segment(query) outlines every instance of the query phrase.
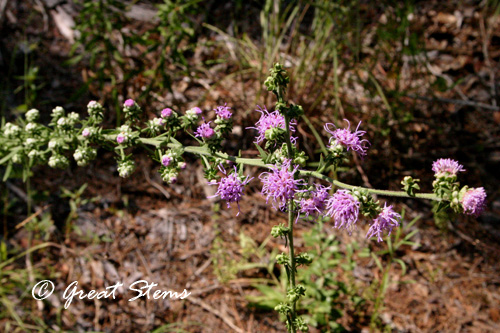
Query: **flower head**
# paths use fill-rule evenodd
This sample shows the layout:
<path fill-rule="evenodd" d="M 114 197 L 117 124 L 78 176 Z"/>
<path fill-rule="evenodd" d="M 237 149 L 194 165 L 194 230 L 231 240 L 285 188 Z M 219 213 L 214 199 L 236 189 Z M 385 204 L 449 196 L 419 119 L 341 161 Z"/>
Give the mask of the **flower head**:
<path fill-rule="evenodd" d="M 10 138 L 18 136 L 21 132 L 21 128 L 17 125 L 8 122 L 4 125 L 3 130 L 3 132 L 5 136 Z"/>
<path fill-rule="evenodd" d="M 345 190 L 338 190 L 335 194 L 328 199 L 327 204 L 326 211 L 327 209 L 326 215 L 332 217 L 335 223 L 334 227 L 340 229 L 345 228 L 350 233 L 358 219 L 360 203 L 349 191 Z"/>
<path fill-rule="evenodd" d="M 366 145 L 370 141 L 360 138 L 367 132 L 363 131 L 359 131 L 359 127 L 361 123 L 360 121 L 355 131 L 351 133 L 350 126 L 350 121 L 346 120 L 349 125 L 347 129 L 330 129 L 329 126 L 336 126 L 330 123 L 326 123 L 324 127 L 326 131 L 332 135 L 329 141 L 331 145 L 330 147 L 334 147 L 338 145 L 341 145 L 347 149 L 347 151 L 352 150 L 358 153 L 362 157 L 364 157 L 368 148 Z"/>
<path fill-rule="evenodd" d="M 64 110 L 61 106 L 56 106 L 52 111 L 51 115 L 54 121 L 56 121 L 60 118 L 64 116 L 65 111 Z"/>
<path fill-rule="evenodd" d="M 169 108 L 166 108 L 161 111 L 161 115 L 163 118 L 167 118 L 171 116 L 173 112 L 173 110 Z"/>
<path fill-rule="evenodd" d="M 194 108 L 187 110 L 185 114 L 188 120 L 192 122 L 196 121 L 199 117 L 199 116 L 202 112 L 202 110 L 198 107 L 194 107 Z"/>
<path fill-rule="evenodd" d="M 232 108 L 228 107 L 226 102 L 224 106 L 219 106 L 215 109 L 214 110 L 217 116 L 223 119 L 228 120 L 232 117 L 232 112 L 229 110 Z"/>
<path fill-rule="evenodd" d="M 119 176 L 125 178 L 129 176 L 134 172 L 135 168 L 135 164 L 133 160 L 123 160 L 118 162 L 118 166 L 117 169 L 119 173 Z"/>
<path fill-rule="evenodd" d="M 280 167 L 276 166 L 272 167 L 272 172 L 264 172 L 259 177 L 263 183 L 262 194 L 266 196 L 266 202 L 269 202 L 270 198 L 273 202 L 273 207 L 277 209 L 276 204 L 278 204 L 279 209 L 283 210 L 286 206 L 288 200 L 293 198 L 295 193 L 297 190 L 299 185 L 303 185 L 303 180 L 294 178 L 295 173 L 298 169 L 298 165 L 294 166 L 292 170 L 289 170 L 291 161 L 288 158 Z"/>
<path fill-rule="evenodd" d="M 130 127 L 127 125 L 122 125 L 120 128 L 120 133 L 117 135 L 116 140 L 118 144 L 127 143 L 132 137 L 131 132 L 132 132 Z"/>
<path fill-rule="evenodd" d="M 39 111 L 36 109 L 32 109 L 28 111 L 27 111 L 25 115 L 26 120 L 29 122 L 34 122 L 38 120 L 40 115 Z"/>
<path fill-rule="evenodd" d="M 231 202 L 236 202 L 238 206 L 238 211 L 237 215 L 239 214 L 240 210 L 239 202 L 243 196 L 244 186 L 248 184 L 253 178 L 249 179 L 249 175 L 245 178 L 239 177 L 237 172 L 236 165 L 234 168 L 234 172 L 228 175 L 227 174 L 225 169 L 221 166 L 219 166 L 219 169 L 226 177 L 221 178 L 218 183 L 208 183 L 214 185 L 218 184 L 218 189 L 215 195 L 208 198 L 219 196 L 223 200 L 227 201 L 227 207 L 229 208 Z"/>
<path fill-rule="evenodd" d="M 204 123 L 200 125 L 195 133 L 196 138 L 197 137 L 200 137 L 204 139 L 209 139 L 213 137 L 215 133 L 213 129 L 210 126 L 211 121 L 207 123 Z"/>
<path fill-rule="evenodd" d="M 169 166 L 172 161 L 172 157 L 167 155 L 163 155 L 161 159 L 161 161 L 162 165 L 166 167 Z"/>
<path fill-rule="evenodd" d="M 315 216 L 319 216 L 324 210 L 326 205 L 326 201 L 328 198 L 328 192 L 331 188 L 319 184 L 315 184 L 315 189 L 311 191 L 307 190 L 300 191 L 309 193 L 309 197 L 301 199 L 299 203 L 299 214 L 297 220 L 301 213 L 307 217 L 311 215 Z"/>
<path fill-rule="evenodd" d="M 465 214 L 470 215 L 479 216 L 485 208 L 486 204 L 486 199 L 487 195 L 483 187 L 478 188 L 474 188 L 468 189 L 462 197 L 461 201 Z"/>
<path fill-rule="evenodd" d="M 377 217 L 373 221 L 365 238 L 370 238 L 374 236 L 377 236 L 378 243 L 379 242 L 383 241 L 382 236 L 384 231 L 388 231 L 389 236 L 393 228 L 399 226 L 401 219 L 401 215 L 393 211 L 392 205 L 388 207 L 385 202 L 384 207 Z"/>
<path fill-rule="evenodd" d="M 459 172 L 461 172 L 465 171 L 462 164 L 461 166 L 457 161 L 450 159 L 439 159 L 434 162 L 433 161 L 432 169 L 434 172 L 436 176 L 449 174 L 450 175 L 455 175 Z"/>
<path fill-rule="evenodd" d="M 132 99 L 127 99 L 124 103 L 124 107 L 132 108 L 135 104 L 135 101 Z"/>
<path fill-rule="evenodd" d="M 118 144 L 122 144 L 125 140 L 125 136 L 124 133 L 119 133 L 121 134 L 118 134 L 116 139 Z"/>
<path fill-rule="evenodd" d="M 85 138 L 90 136 L 90 132 L 89 128 L 84 128 L 82 132 L 82 136 L 85 137 Z"/>
<path fill-rule="evenodd" d="M 258 135 L 255 142 L 260 143 L 265 140 L 265 135 L 266 131 L 274 128 L 278 128 L 285 129 L 286 123 L 284 116 L 278 111 L 276 111 L 269 113 L 266 108 L 262 109 L 259 107 L 257 111 L 261 113 L 261 118 L 255 123 L 256 127 L 247 127 L 258 131 Z M 295 128 L 292 126 L 296 125 L 296 120 L 291 120 L 289 124 L 289 129 L 291 133 L 295 132 Z M 292 143 L 295 142 L 296 138 L 291 137 Z"/>

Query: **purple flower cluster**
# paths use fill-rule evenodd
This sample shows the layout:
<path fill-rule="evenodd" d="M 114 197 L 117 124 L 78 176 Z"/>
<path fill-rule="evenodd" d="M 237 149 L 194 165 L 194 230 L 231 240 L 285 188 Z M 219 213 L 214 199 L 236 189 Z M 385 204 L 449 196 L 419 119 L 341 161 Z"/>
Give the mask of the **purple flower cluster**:
<path fill-rule="evenodd" d="M 219 165 L 219 169 L 226 177 L 221 178 L 218 183 L 208 183 L 213 185 L 218 184 L 218 189 L 215 195 L 208 198 L 219 196 L 223 200 L 227 201 L 227 207 L 229 208 L 231 202 L 236 202 L 238 206 L 238 211 L 237 215 L 239 215 L 240 211 L 239 201 L 241 200 L 244 190 L 244 186 L 248 184 L 253 178 L 249 178 L 249 176 L 243 179 L 239 178 L 237 172 L 236 165 L 234 168 L 234 172 L 229 175 L 226 174 L 226 170 Z"/>
<path fill-rule="evenodd" d="M 336 126 L 328 122 L 324 126 L 325 130 L 332 135 L 329 141 L 331 148 L 339 144 L 345 147 L 347 151 L 352 150 L 358 153 L 362 157 L 364 157 L 368 148 L 366 145 L 366 143 L 370 144 L 368 140 L 360 138 L 367 132 L 363 131 L 359 131 L 359 127 L 361 123 L 360 121 L 355 131 L 353 132 L 350 131 L 350 121 L 346 120 L 349 125 L 347 129 L 330 129 L 329 125 L 334 127 Z"/>
<path fill-rule="evenodd" d="M 461 201 L 465 214 L 472 215 L 476 216 L 476 217 L 480 215 L 484 209 L 486 205 L 486 199 L 487 195 L 483 187 L 478 188 L 474 188 L 468 189 L 466 193 L 462 197 Z"/>
<path fill-rule="evenodd" d="M 393 228 L 399 226 L 401 219 L 401 215 L 393 211 L 392 205 L 388 207 L 385 203 L 384 207 L 380 213 L 374 220 L 367 233 L 366 238 L 370 238 L 376 236 L 379 243 L 383 240 L 382 237 L 384 231 L 388 231 L 389 236 Z"/>
<path fill-rule="evenodd" d="M 170 117 L 173 113 L 173 110 L 170 108 L 164 108 L 161 112 L 161 116 L 162 118 L 166 118 Z"/>
<path fill-rule="evenodd" d="M 229 110 L 232 108 L 228 107 L 226 102 L 224 106 L 219 106 L 215 109 L 214 110 L 217 116 L 223 119 L 228 120 L 232 117 L 232 112 Z"/>
<path fill-rule="evenodd" d="M 464 172 L 465 170 L 462 165 L 460 165 L 457 161 L 450 159 L 439 159 L 434 162 L 433 161 L 432 169 L 434 172 L 436 176 L 449 174 L 450 175 L 455 175 L 459 172 Z"/>
<path fill-rule="evenodd" d="M 294 175 L 298 168 L 298 165 L 294 166 L 292 170 L 289 170 L 291 161 L 288 159 L 279 167 L 275 166 L 272 168 L 272 172 L 264 172 L 259 177 L 263 183 L 262 194 L 266 196 L 266 203 L 271 199 L 273 203 L 274 208 L 284 210 L 288 200 L 293 198 L 295 193 L 297 190 L 299 185 L 303 185 L 303 180 L 299 179 L 295 179 Z M 277 203 L 279 207 L 275 207 Z"/>
<path fill-rule="evenodd" d="M 311 191 L 304 190 L 303 192 L 309 193 L 309 197 L 303 198 L 299 201 L 299 213 L 297 219 L 299 218 L 300 214 L 304 214 L 306 218 L 307 217 L 312 215 L 317 217 L 322 214 L 324 209 L 326 205 L 326 201 L 329 196 L 328 192 L 331 188 L 319 184 L 315 184 L 315 189 Z"/>
<path fill-rule="evenodd" d="M 265 140 L 265 134 L 267 130 L 274 128 L 280 128 L 285 129 L 286 123 L 284 116 L 279 113 L 281 112 L 276 111 L 269 113 L 265 107 L 264 109 L 260 108 L 255 111 L 261 112 L 261 118 L 255 123 L 256 127 L 248 127 L 248 129 L 255 129 L 259 132 L 255 142 L 260 143 Z M 295 120 L 291 120 L 289 124 L 289 129 L 291 133 L 295 132 L 294 126 L 297 124 Z M 291 137 L 292 143 L 297 138 Z"/>
<path fill-rule="evenodd" d="M 172 161 L 173 160 L 171 156 L 165 155 L 163 155 L 161 159 L 161 161 L 162 165 L 166 167 L 170 165 Z"/>
<path fill-rule="evenodd" d="M 326 215 L 333 218 L 335 223 L 334 227 L 340 229 L 344 228 L 348 230 L 349 233 L 351 233 L 358 218 L 359 213 L 360 203 L 349 191 L 345 190 L 338 190 L 335 194 L 328 199 L 327 204 L 327 210 Z"/>
<path fill-rule="evenodd" d="M 207 123 L 205 122 L 198 127 L 196 133 L 195 131 L 195 136 L 198 137 L 200 137 L 204 139 L 209 139 L 213 137 L 215 133 L 215 132 L 210 126 L 211 121 L 210 121 Z"/>
<path fill-rule="evenodd" d="M 125 140 L 125 135 L 123 133 L 119 133 L 121 134 L 118 134 L 116 139 L 119 144 L 122 144 Z"/>
<path fill-rule="evenodd" d="M 132 108 L 135 104 L 135 101 L 132 99 L 127 99 L 124 103 L 124 107 Z"/>

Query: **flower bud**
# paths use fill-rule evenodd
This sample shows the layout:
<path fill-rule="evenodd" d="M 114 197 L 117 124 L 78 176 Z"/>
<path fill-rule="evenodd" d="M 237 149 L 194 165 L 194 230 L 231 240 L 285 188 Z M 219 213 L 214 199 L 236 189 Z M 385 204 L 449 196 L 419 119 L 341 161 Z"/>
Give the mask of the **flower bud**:
<path fill-rule="evenodd" d="M 11 159 L 13 163 L 17 164 L 21 164 L 23 159 L 22 154 L 20 153 L 15 153 L 17 154 L 13 155 L 12 159 Z"/>
<path fill-rule="evenodd" d="M 89 137 L 90 136 L 90 132 L 89 128 L 84 128 L 82 132 L 82 136 L 85 138 Z"/>
<path fill-rule="evenodd" d="M 51 150 L 52 150 L 56 149 L 59 145 L 59 144 L 58 140 L 54 139 L 51 139 L 48 144 L 48 148 Z"/>
<path fill-rule="evenodd" d="M 79 119 L 79 114 L 75 112 L 70 112 L 67 117 L 69 126 L 75 126 Z"/>
<path fill-rule="evenodd" d="M 30 122 L 26 124 L 25 129 L 28 133 L 32 133 L 36 132 L 37 128 L 38 130 L 38 125 L 36 123 Z"/>
<path fill-rule="evenodd" d="M 21 128 L 18 126 L 9 122 L 5 124 L 3 130 L 5 136 L 9 138 L 13 138 L 18 136 L 21 132 Z"/>
<path fill-rule="evenodd" d="M 65 112 L 63 108 L 61 106 L 57 106 L 57 107 L 53 109 L 51 115 L 53 119 L 53 121 L 57 121 L 59 118 L 63 117 Z"/>
<path fill-rule="evenodd" d="M 162 165 L 166 167 L 169 166 L 172 160 L 172 158 L 171 157 L 167 155 L 163 155 L 161 161 Z"/>
<path fill-rule="evenodd" d="M 30 123 L 35 122 L 39 119 L 39 115 L 40 115 L 39 111 L 36 109 L 30 109 L 32 110 L 27 111 L 25 115 L 26 120 Z"/>
<path fill-rule="evenodd" d="M 101 104 L 95 101 L 90 101 L 87 106 L 87 111 L 90 117 L 94 120 L 98 122 L 102 121 L 103 117 L 103 108 Z"/>
<path fill-rule="evenodd" d="M 135 169 L 135 165 L 134 161 L 130 160 L 124 160 L 119 162 L 117 169 L 119 173 L 119 176 L 125 178 L 129 176 L 133 173 Z"/>
<path fill-rule="evenodd" d="M 33 138 L 27 138 L 24 143 L 25 147 L 29 149 L 33 148 L 35 145 L 37 141 L 37 140 Z"/>
<path fill-rule="evenodd" d="M 49 159 L 48 164 L 50 167 L 55 168 L 59 168 L 63 169 L 69 166 L 69 161 L 65 156 L 58 154 L 53 154 Z"/>

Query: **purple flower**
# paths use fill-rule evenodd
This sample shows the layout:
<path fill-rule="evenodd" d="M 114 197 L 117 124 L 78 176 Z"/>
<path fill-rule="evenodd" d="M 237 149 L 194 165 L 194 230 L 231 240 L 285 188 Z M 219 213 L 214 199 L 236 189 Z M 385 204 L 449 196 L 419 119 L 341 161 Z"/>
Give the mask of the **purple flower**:
<path fill-rule="evenodd" d="M 307 198 L 302 198 L 299 203 L 299 212 L 297 220 L 301 213 L 307 217 L 311 215 L 318 217 L 321 214 L 325 207 L 328 196 L 328 192 L 331 188 L 319 184 L 315 184 L 315 189 L 311 191 L 307 190 L 300 191 L 306 193 L 310 193 L 310 196 Z"/>
<path fill-rule="evenodd" d="M 193 107 L 192 109 L 196 115 L 197 113 L 198 115 L 202 113 L 202 109 L 198 107 Z"/>
<path fill-rule="evenodd" d="M 379 243 L 383 240 L 382 237 L 383 232 L 387 230 L 389 235 L 394 227 L 398 227 L 401 220 L 401 215 L 393 211 L 392 205 L 388 207 L 386 202 L 384 207 L 379 215 L 374 219 L 366 236 L 366 238 L 370 238 L 376 235 Z"/>
<path fill-rule="evenodd" d="M 259 106 L 259 110 L 255 110 L 261 113 L 261 118 L 255 123 L 256 127 L 248 127 L 248 129 L 255 129 L 259 132 L 255 142 L 260 144 L 265 138 L 265 132 L 270 129 L 275 128 L 280 128 L 285 129 L 286 124 L 284 116 L 279 113 L 279 111 L 276 111 L 269 113 L 266 108 L 262 109 Z M 292 126 L 296 125 L 296 121 L 292 119 L 289 124 L 289 129 L 291 133 L 295 133 L 295 128 Z M 297 138 L 291 137 L 292 143 L 294 143 Z"/>
<path fill-rule="evenodd" d="M 212 198 L 218 196 L 223 200 L 227 201 L 227 208 L 230 208 L 230 204 L 233 202 L 236 202 L 238 206 L 238 211 L 237 215 L 239 215 L 240 211 L 239 201 L 241 200 L 244 190 L 244 186 L 248 184 L 253 178 L 249 178 L 249 176 L 243 179 L 239 178 L 237 171 L 236 166 L 234 166 L 234 172 L 227 176 L 226 170 L 221 166 L 219 166 L 219 169 L 226 177 L 221 178 L 219 182 L 213 182 L 208 184 L 213 185 L 218 184 L 218 189 L 215 195 L 208 198 Z"/>
<path fill-rule="evenodd" d="M 455 175 L 459 172 L 461 172 L 465 171 L 465 170 L 462 165 L 460 165 L 457 161 L 450 159 L 439 159 L 434 162 L 433 161 L 432 170 L 434 171 L 435 175 L 436 176 L 448 174 L 451 175 Z"/>
<path fill-rule="evenodd" d="M 90 132 L 88 128 L 85 128 L 82 132 L 82 136 L 84 137 L 88 137 L 90 134 Z"/>
<path fill-rule="evenodd" d="M 173 110 L 169 108 L 166 108 L 161 111 L 161 117 L 166 118 L 170 117 L 172 115 L 173 111 Z"/>
<path fill-rule="evenodd" d="M 213 137 L 215 133 L 213 129 L 210 126 L 211 121 L 207 123 L 204 123 L 200 125 L 195 133 L 196 138 L 197 137 L 200 137 L 204 139 L 209 139 Z"/>
<path fill-rule="evenodd" d="M 328 199 L 326 207 L 327 211 L 325 215 L 333 218 L 335 223 L 334 227 L 340 229 L 344 228 L 348 230 L 349 233 L 351 233 L 354 226 L 358 219 L 360 203 L 349 191 L 345 190 L 338 190 L 335 194 Z"/>
<path fill-rule="evenodd" d="M 474 188 L 468 189 L 466 193 L 463 196 L 461 200 L 465 214 L 470 215 L 479 216 L 485 208 L 486 204 L 486 199 L 487 195 L 483 187 L 478 188 Z"/>
<path fill-rule="evenodd" d="M 166 167 L 169 166 L 172 160 L 172 158 L 171 157 L 167 155 L 163 155 L 161 161 L 162 165 Z"/>
<path fill-rule="evenodd" d="M 295 193 L 297 190 L 299 185 L 303 185 L 303 180 L 299 179 L 294 179 L 294 175 L 298 168 L 297 164 L 290 172 L 289 170 L 291 161 L 288 159 L 279 167 L 276 166 L 272 167 L 273 172 L 264 172 L 259 177 L 263 183 L 262 194 L 266 196 L 266 202 L 269 202 L 270 198 L 273 202 L 273 207 L 277 208 L 275 204 L 278 204 L 279 209 L 283 210 L 286 206 L 288 200 L 293 198 Z"/>
<path fill-rule="evenodd" d="M 228 120 L 232 117 L 232 112 L 229 110 L 232 108 L 228 107 L 226 102 L 224 106 L 219 106 L 215 109 L 214 110 L 217 116 L 218 116 L 223 119 Z"/>
<path fill-rule="evenodd" d="M 361 123 L 360 121 L 355 131 L 353 132 L 350 131 L 350 122 L 345 119 L 349 125 L 347 129 L 335 129 L 333 130 L 329 128 L 329 124 L 334 127 L 336 126 L 330 123 L 326 123 L 324 127 L 326 131 L 333 136 L 329 139 L 329 143 L 333 142 L 332 147 L 339 144 L 345 147 L 347 151 L 352 150 L 358 153 L 362 157 L 364 157 L 368 148 L 365 144 L 366 143 L 370 144 L 368 140 L 360 138 L 367 132 L 358 130 Z"/>
<path fill-rule="evenodd" d="M 117 135 L 116 139 L 118 143 L 118 144 L 122 144 L 125 140 L 125 135 L 122 133 L 121 133 Z"/>
<path fill-rule="evenodd" d="M 132 99 L 127 99 L 124 103 L 124 107 L 126 107 L 130 108 L 134 106 L 135 105 L 135 101 Z"/>

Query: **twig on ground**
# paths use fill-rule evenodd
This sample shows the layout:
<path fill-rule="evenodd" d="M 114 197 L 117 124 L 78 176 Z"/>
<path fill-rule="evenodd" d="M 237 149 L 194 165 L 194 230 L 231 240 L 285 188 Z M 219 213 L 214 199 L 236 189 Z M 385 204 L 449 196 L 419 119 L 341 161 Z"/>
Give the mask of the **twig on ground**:
<path fill-rule="evenodd" d="M 463 105 L 472 106 L 477 108 L 481 108 L 494 111 L 499 111 L 500 107 L 483 103 L 479 102 L 476 102 L 468 100 L 461 100 L 445 98 L 431 97 L 420 96 L 418 95 L 406 94 L 406 96 L 410 98 L 428 101 L 433 102 L 438 102 L 455 104 L 459 105 Z"/>
<path fill-rule="evenodd" d="M 209 305 L 200 299 L 196 297 L 187 297 L 186 300 L 190 301 L 190 302 L 199 306 L 223 320 L 223 322 L 229 326 L 233 331 L 240 333 L 244 333 L 244 330 L 236 326 L 232 320 L 225 314 L 213 308 Z"/>
<path fill-rule="evenodd" d="M 479 21 L 480 31 L 482 42 L 482 50 L 484 58 L 485 63 L 487 67 L 489 73 L 490 83 L 490 87 L 491 99 L 493 106 L 497 106 L 497 95 L 495 77 L 495 72 L 491 63 L 488 51 L 488 48 L 490 43 L 491 27 L 485 28 L 484 16 L 481 16 Z"/>
<path fill-rule="evenodd" d="M 51 205 L 47 205 L 41 208 L 37 208 L 37 211 L 33 214 L 29 216 L 24 220 L 15 226 L 16 231 L 17 230 L 21 228 L 28 223 L 34 218 L 36 217 L 46 210 Z"/>

